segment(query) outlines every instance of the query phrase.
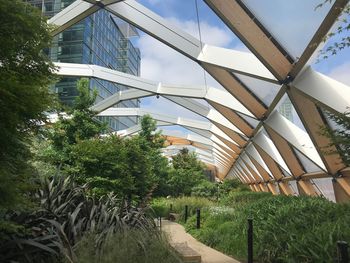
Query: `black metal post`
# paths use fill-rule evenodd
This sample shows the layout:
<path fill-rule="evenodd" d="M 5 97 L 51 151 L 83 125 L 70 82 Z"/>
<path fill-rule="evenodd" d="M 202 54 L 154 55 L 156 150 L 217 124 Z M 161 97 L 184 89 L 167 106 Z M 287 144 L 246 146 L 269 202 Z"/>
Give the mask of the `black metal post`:
<path fill-rule="evenodd" d="M 196 227 L 198 229 L 200 229 L 200 210 L 201 209 L 197 208 L 196 213 L 196 220 L 197 218 Z"/>
<path fill-rule="evenodd" d="M 187 222 L 188 216 L 188 205 L 185 205 L 185 224 Z"/>
<path fill-rule="evenodd" d="M 248 240 L 248 255 L 247 262 L 249 263 L 253 263 L 253 219 L 249 218 L 248 221 L 248 234 L 247 232 Z"/>
<path fill-rule="evenodd" d="M 345 241 L 337 241 L 338 251 L 338 262 L 341 263 L 349 263 L 348 243 Z"/>
<path fill-rule="evenodd" d="M 219 190 L 220 186 L 218 182 L 217 184 L 217 202 L 219 202 L 219 194 L 220 196 Z"/>
<path fill-rule="evenodd" d="M 171 204 L 170 204 L 170 211 L 171 213 L 173 209 L 173 205 Z"/>

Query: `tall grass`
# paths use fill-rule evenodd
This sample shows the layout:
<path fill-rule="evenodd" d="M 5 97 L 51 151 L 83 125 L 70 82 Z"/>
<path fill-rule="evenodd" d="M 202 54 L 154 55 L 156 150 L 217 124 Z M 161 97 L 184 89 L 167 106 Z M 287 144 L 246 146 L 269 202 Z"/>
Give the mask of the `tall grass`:
<path fill-rule="evenodd" d="M 178 198 L 160 198 L 154 199 L 151 203 L 151 207 L 154 212 L 154 216 L 159 217 L 158 216 L 167 217 L 170 212 L 176 213 L 180 215 L 180 219 L 181 221 L 184 217 L 185 206 L 187 205 L 188 207 L 189 216 L 195 214 L 197 208 L 201 209 L 202 211 L 211 207 L 215 205 L 215 203 L 205 198 L 199 197 L 180 197 Z M 170 207 L 172 210 L 170 211 Z"/>
<path fill-rule="evenodd" d="M 165 238 L 156 232 L 135 230 L 130 229 L 126 231 L 117 233 L 107 239 L 99 250 L 97 249 L 95 243 L 95 238 L 92 234 L 86 237 L 78 244 L 76 251 L 77 257 L 77 262 L 82 263 L 130 263 L 181 263 L 182 261 L 169 245 Z"/>
<path fill-rule="evenodd" d="M 186 229 L 199 240 L 225 253 L 242 260 L 246 259 L 247 219 L 252 216 L 254 224 L 254 231 L 255 261 L 260 262 L 333 262 L 336 257 L 336 240 L 344 240 L 350 243 L 350 204 L 335 204 L 322 198 L 303 197 L 271 196 L 246 192 L 246 194 L 240 194 L 235 203 L 231 203 L 233 209 L 222 208 L 212 209 L 202 214 L 201 230 L 195 229 L 195 217 L 190 218 L 186 225 Z"/>
<path fill-rule="evenodd" d="M 265 198 L 272 197 L 272 194 L 267 192 L 261 192 L 241 191 L 231 191 L 229 194 L 220 200 L 220 204 L 226 206 L 233 207 L 237 207 L 242 206 L 248 203 L 254 202 Z"/>

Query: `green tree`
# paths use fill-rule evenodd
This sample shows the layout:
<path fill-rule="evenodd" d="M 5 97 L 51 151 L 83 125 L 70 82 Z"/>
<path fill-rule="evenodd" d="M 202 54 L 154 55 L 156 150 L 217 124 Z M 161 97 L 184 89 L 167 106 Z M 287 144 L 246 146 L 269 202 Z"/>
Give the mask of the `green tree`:
<path fill-rule="evenodd" d="M 196 171 L 204 172 L 204 166 L 202 162 L 197 159 L 197 155 L 193 152 L 190 152 L 188 148 L 182 148 L 177 155 L 173 156 L 172 159 L 172 164 L 175 169 L 195 170 Z"/>
<path fill-rule="evenodd" d="M 43 159 L 59 167 L 65 173 L 73 176 L 77 182 L 83 184 L 87 183 L 91 193 L 100 196 L 112 192 L 122 198 L 138 201 L 142 200 L 158 183 L 158 174 L 167 169 L 167 163 L 161 155 L 160 149 L 165 141 L 159 132 L 155 132 L 156 123 L 148 114 L 141 119 L 142 130 L 139 135 L 123 139 L 111 134 L 101 134 L 106 131 L 106 125 L 95 120 L 96 113 L 90 109 L 96 99 L 96 92 L 90 93 L 88 80 L 82 78 L 77 85 L 79 93 L 72 108 L 65 113 L 59 114 L 59 119 L 48 131 L 49 147 L 42 153 Z"/>
<path fill-rule="evenodd" d="M 185 195 L 190 195 L 193 187 L 197 185 L 206 179 L 204 172 L 204 167 L 203 163 L 198 160 L 196 154 L 190 151 L 186 148 L 182 148 L 178 154 L 172 157 L 172 168 L 169 172 L 167 182 L 169 189 L 170 194 L 174 196 Z"/>
<path fill-rule="evenodd" d="M 159 153 L 160 154 L 154 154 L 152 160 L 154 167 L 154 173 L 156 177 L 157 182 L 157 186 L 155 190 L 154 191 L 154 196 L 167 196 L 169 195 L 171 191 L 168 182 L 169 174 L 171 170 L 168 159 L 163 156 Z"/>
<path fill-rule="evenodd" d="M 110 192 L 119 192 L 120 196 L 121 196 L 134 190 L 134 183 L 133 178 L 129 176 L 130 174 L 128 168 L 126 152 L 125 146 L 120 138 L 113 135 L 102 139 L 96 138 L 80 141 L 70 148 L 72 161 L 70 167 L 67 171 L 75 180 L 81 184 L 87 183 L 91 192 L 99 196 L 104 195 Z"/>
<path fill-rule="evenodd" d="M 98 136 L 106 130 L 106 124 L 100 122 L 95 119 L 96 113 L 89 108 L 94 104 L 97 94 L 95 89 L 92 93 L 89 88 L 89 80 L 84 78 L 79 80 L 77 84 L 78 95 L 72 107 L 67 109 L 66 113 L 59 113 L 59 118 L 57 122 L 53 124 L 53 127 L 47 130 L 47 136 L 51 143 L 48 148 L 44 151 L 43 156 L 54 165 L 58 166 L 62 166 L 67 169 L 67 165 L 70 165 L 72 161 L 70 154 L 74 145 L 81 141 L 93 138 Z"/>
<path fill-rule="evenodd" d="M 36 132 L 39 124 L 46 120 L 43 112 L 48 111 L 53 102 L 53 98 L 49 91 L 49 86 L 54 80 L 54 67 L 42 50 L 50 46 L 51 38 L 50 29 L 45 20 L 36 9 L 20 0 L 0 0 L 0 118 L 0 211 L 7 208 L 16 209 L 27 200 L 26 191 L 32 186 L 34 171 L 29 162 L 31 155 L 29 148 L 31 134 Z"/>
<path fill-rule="evenodd" d="M 156 187 L 153 194 L 156 196 L 161 196 L 168 195 L 169 190 L 167 182 L 169 171 L 169 163 L 167 159 L 161 153 L 161 149 L 164 145 L 165 140 L 161 133 L 162 132 L 156 132 L 156 122 L 150 115 L 146 115 L 142 117 L 141 122 L 142 129 L 139 134 L 139 138 L 143 141 L 144 148 L 147 152 L 147 155 L 150 160 L 152 164 L 152 173 L 154 177 Z"/>
<path fill-rule="evenodd" d="M 148 148 L 143 148 L 144 139 L 140 136 L 136 136 L 129 139 L 125 139 L 124 141 L 126 152 L 126 160 L 128 172 L 128 175 L 133 178 L 134 186 L 135 190 L 128 195 L 129 199 L 133 197 L 137 200 L 141 200 L 143 199 L 154 190 L 158 183 L 156 172 L 156 167 L 154 162 L 155 158 L 155 152 Z"/>
<path fill-rule="evenodd" d="M 157 155 L 155 149 L 152 149 L 141 135 L 128 138 L 120 138 L 114 135 L 110 135 L 102 138 L 99 137 L 80 141 L 70 148 L 71 152 L 70 156 L 72 161 L 67 172 L 72 175 L 82 184 L 87 183 L 92 193 L 100 196 L 112 192 L 121 198 L 125 198 L 130 201 L 141 201 L 155 188 L 158 183 L 158 178 L 156 173 L 159 168 L 156 166 L 160 163 L 155 162 Z"/>
<path fill-rule="evenodd" d="M 223 182 L 219 184 L 219 192 L 221 197 L 223 197 L 229 194 L 229 192 L 234 191 L 232 190 L 243 191 L 249 190 L 249 187 L 245 184 L 243 184 L 240 180 L 236 178 L 231 178 L 233 179 L 227 179 L 223 181 Z"/>
<path fill-rule="evenodd" d="M 156 150 L 158 150 L 163 147 L 165 141 L 161 134 L 161 132 L 156 132 L 156 122 L 149 114 L 145 115 L 141 118 L 141 125 L 142 129 L 139 134 L 140 137 L 143 138 L 148 145 L 147 146 L 152 148 Z"/>
<path fill-rule="evenodd" d="M 204 180 L 199 184 L 194 186 L 191 190 L 191 195 L 193 196 L 204 197 L 210 199 L 216 199 L 218 198 L 219 190 L 219 185 L 216 183 L 215 183 L 208 181 L 204 181 Z"/>

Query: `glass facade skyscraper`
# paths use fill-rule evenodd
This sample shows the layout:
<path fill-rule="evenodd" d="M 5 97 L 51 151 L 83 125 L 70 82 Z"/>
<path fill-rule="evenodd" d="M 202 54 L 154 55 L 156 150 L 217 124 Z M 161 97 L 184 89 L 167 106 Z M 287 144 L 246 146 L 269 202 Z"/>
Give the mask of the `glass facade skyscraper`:
<path fill-rule="evenodd" d="M 134 32 L 132 27 L 111 14 L 105 10 L 100 10 L 79 23 L 69 28 L 55 37 L 53 41 L 52 46 L 48 52 L 51 59 L 56 62 L 91 64 L 103 66 L 123 72 L 139 76 L 140 74 L 140 53 L 139 49 L 135 48 L 129 38 L 130 32 Z M 77 91 L 76 86 L 77 78 L 64 78 L 56 84 L 54 88 L 62 102 L 68 105 L 72 103 L 77 95 Z M 27 2 L 41 9 L 44 14 L 50 18 L 72 3 L 75 0 L 27 0 Z M 109 82 L 97 79 L 90 79 L 90 85 L 91 89 L 96 88 L 98 92 L 96 103 L 121 90 L 127 89 L 126 87 Z M 104 117 L 101 121 L 108 122 L 111 128 L 117 130 L 124 129 L 134 125 L 138 122 L 136 117 L 124 117 L 116 118 Z M 114 107 L 139 107 L 139 100 L 129 100 L 120 103 Z"/>

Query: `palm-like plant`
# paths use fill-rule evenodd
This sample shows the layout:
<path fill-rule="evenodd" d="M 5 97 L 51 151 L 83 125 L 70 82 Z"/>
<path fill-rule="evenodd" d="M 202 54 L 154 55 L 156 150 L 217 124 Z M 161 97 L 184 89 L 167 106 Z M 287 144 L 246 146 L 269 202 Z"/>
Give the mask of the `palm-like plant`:
<path fill-rule="evenodd" d="M 40 189 L 37 194 L 40 201 L 40 208 L 31 214 L 11 214 L 13 220 L 24 225 L 27 230 L 22 236 L 14 236 L 4 244 L 1 244 L 0 255 L 0 261 L 4 262 L 12 260 L 17 260 L 21 262 L 54 262 L 60 257 L 64 256 L 68 262 L 75 262 L 74 249 L 85 233 L 94 233 L 97 248 L 101 246 L 106 239 L 117 232 L 123 231 L 131 227 L 140 229 L 145 231 L 154 228 L 154 222 L 145 216 L 145 211 L 148 207 L 144 203 L 139 207 L 134 207 L 122 200 L 117 199 L 114 195 L 105 196 L 98 199 L 86 194 L 87 186 L 77 186 L 70 177 L 66 178 L 61 176 L 57 176 L 51 179 L 46 179 L 42 181 Z"/>

